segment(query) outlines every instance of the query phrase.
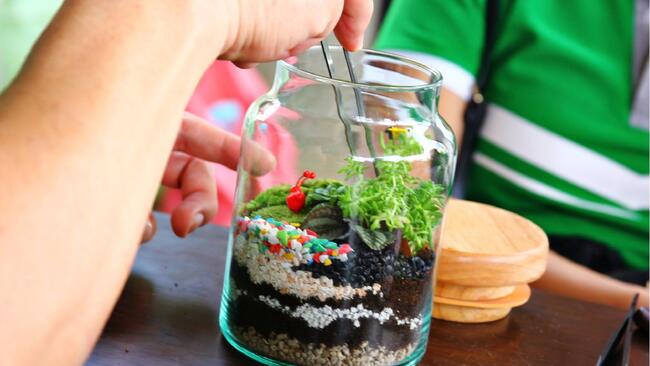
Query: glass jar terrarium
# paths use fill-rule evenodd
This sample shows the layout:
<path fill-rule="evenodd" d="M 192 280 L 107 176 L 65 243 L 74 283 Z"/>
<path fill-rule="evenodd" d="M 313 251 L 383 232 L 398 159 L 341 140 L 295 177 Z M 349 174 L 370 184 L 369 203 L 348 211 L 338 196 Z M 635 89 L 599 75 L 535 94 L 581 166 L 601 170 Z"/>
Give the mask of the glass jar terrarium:
<path fill-rule="evenodd" d="M 452 183 L 456 154 L 454 135 L 435 110 L 441 81 L 440 74 L 422 65 L 394 55 L 368 50 L 353 53 L 349 62 L 356 82 L 349 82 L 349 71 L 340 48 L 332 48 L 333 61 L 328 68 L 320 48 L 314 47 L 301 56 L 278 63 L 273 89 L 254 103 L 248 111 L 244 129 L 233 223 L 231 228 L 220 319 L 221 331 L 234 347 L 258 361 L 273 365 L 408 365 L 417 363 L 424 353 L 429 331 L 438 237 L 443 211 Z M 275 158 L 273 179 L 258 167 L 259 160 L 271 153 Z"/>

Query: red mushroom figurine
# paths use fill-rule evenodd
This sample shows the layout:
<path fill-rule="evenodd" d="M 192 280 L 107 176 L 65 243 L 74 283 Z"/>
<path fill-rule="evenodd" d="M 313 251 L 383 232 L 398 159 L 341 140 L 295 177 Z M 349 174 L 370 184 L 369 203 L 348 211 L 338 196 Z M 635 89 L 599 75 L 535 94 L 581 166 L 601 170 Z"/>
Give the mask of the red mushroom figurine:
<path fill-rule="evenodd" d="M 303 172 L 303 174 L 297 181 L 295 185 L 291 187 L 290 192 L 286 198 L 286 203 L 289 209 L 296 213 L 300 211 L 304 206 L 306 197 L 304 193 L 301 188 L 302 184 L 308 179 L 314 179 L 317 175 L 313 172 L 308 170 Z"/>

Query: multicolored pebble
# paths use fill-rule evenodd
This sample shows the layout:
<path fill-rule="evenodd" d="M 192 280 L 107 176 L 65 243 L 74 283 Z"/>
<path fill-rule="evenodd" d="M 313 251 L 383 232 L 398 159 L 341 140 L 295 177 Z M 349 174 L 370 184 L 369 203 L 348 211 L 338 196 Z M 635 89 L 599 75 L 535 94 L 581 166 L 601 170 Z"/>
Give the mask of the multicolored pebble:
<path fill-rule="evenodd" d="M 319 238 L 315 232 L 309 229 L 300 229 L 300 224 L 283 222 L 270 218 L 266 219 L 257 216 L 252 219 L 246 217 L 240 218 L 237 227 L 240 233 L 245 233 L 250 238 L 259 240 L 259 250 L 260 254 L 270 253 L 283 259 L 288 262 L 309 264 L 318 263 L 328 267 L 333 264 L 332 260 L 338 260 L 344 262 L 348 260 L 348 253 L 353 251 L 349 244 L 338 244 L 323 238 Z"/>
<path fill-rule="evenodd" d="M 288 242 L 288 237 L 287 232 L 280 229 L 277 230 L 279 230 L 276 235 L 280 242 L 283 246 L 287 246 Z"/>

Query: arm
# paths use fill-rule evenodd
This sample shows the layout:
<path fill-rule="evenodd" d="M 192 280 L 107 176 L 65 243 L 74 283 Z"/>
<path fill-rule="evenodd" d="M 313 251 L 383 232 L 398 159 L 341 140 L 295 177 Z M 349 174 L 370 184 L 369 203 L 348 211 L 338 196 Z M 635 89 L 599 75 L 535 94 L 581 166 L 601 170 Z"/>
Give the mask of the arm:
<path fill-rule="evenodd" d="M 599 303 L 626 310 L 628 309 L 633 296 L 638 293 L 639 297 L 638 306 L 648 306 L 649 298 L 648 289 L 637 285 L 630 284 L 614 279 L 575 263 L 551 251 L 548 258 L 547 270 L 541 278 L 533 283 L 534 287 L 565 296 L 587 301 Z"/>
<path fill-rule="evenodd" d="M 1 364 L 71 364 L 81 362 L 94 342 L 125 280 L 168 153 L 172 146 L 185 101 L 216 49 L 207 51 L 199 46 L 206 41 L 223 44 L 224 40 L 193 37 L 188 30 L 197 26 L 191 9 L 173 9 L 158 2 L 111 1 L 107 2 L 73 1 L 66 3 L 36 47 L 23 72 L 0 100 L 0 174 L 3 178 L 0 217 L 0 291 L 7 296 L 0 315 Z M 186 12 L 181 16 L 174 16 L 174 10 Z"/>
<path fill-rule="evenodd" d="M 5 294 L 0 319 L 0 364 L 80 364 L 93 345 L 123 285 L 136 252 L 145 221 L 181 121 L 182 110 L 203 70 L 217 56 L 240 61 L 263 61 L 287 55 L 331 32 L 343 10 L 342 24 L 351 29 L 343 42 L 358 47 L 359 36 L 355 32 L 369 16 L 369 7 L 354 10 L 355 1 L 344 2 L 298 1 L 288 0 L 257 6 L 247 0 L 123 1 L 68 0 L 43 35 L 16 81 L 0 98 L 0 273 L 0 292 Z M 289 25 L 281 21 L 289 9 L 301 15 Z"/>
<path fill-rule="evenodd" d="M 438 109 L 441 115 L 450 126 L 455 134 L 459 151 L 462 146 L 462 139 L 464 128 L 464 112 L 468 103 L 449 89 L 443 87 L 441 91 Z"/>

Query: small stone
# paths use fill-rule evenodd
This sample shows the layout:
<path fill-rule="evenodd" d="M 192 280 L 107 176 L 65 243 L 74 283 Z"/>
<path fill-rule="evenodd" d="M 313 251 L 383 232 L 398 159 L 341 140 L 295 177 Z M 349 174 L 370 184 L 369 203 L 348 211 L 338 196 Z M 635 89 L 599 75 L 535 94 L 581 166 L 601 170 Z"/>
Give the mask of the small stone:
<path fill-rule="evenodd" d="M 288 235 L 286 231 L 278 231 L 277 234 L 277 238 L 279 241 L 283 246 L 287 246 L 288 242 Z"/>
<path fill-rule="evenodd" d="M 277 236 L 272 235 L 268 235 L 267 237 L 267 241 L 271 244 L 280 244 L 280 241 Z"/>
<path fill-rule="evenodd" d="M 325 254 L 318 256 L 319 262 L 323 263 L 324 264 L 327 259 L 328 261 L 329 257 Z"/>
<path fill-rule="evenodd" d="M 338 252 L 341 254 L 346 254 L 352 251 L 352 249 L 349 244 L 343 244 L 338 248 Z"/>
<path fill-rule="evenodd" d="M 321 244 L 317 243 L 311 248 L 312 250 L 312 252 L 316 252 L 318 253 L 325 252 L 325 249 Z"/>
<path fill-rule="evenodd" d="M 290 245 L 291 249 L 297 251 L 301 250 L 303 246 L 298 241 L 294 239 L 295 240 L 291 240 Z"/>

